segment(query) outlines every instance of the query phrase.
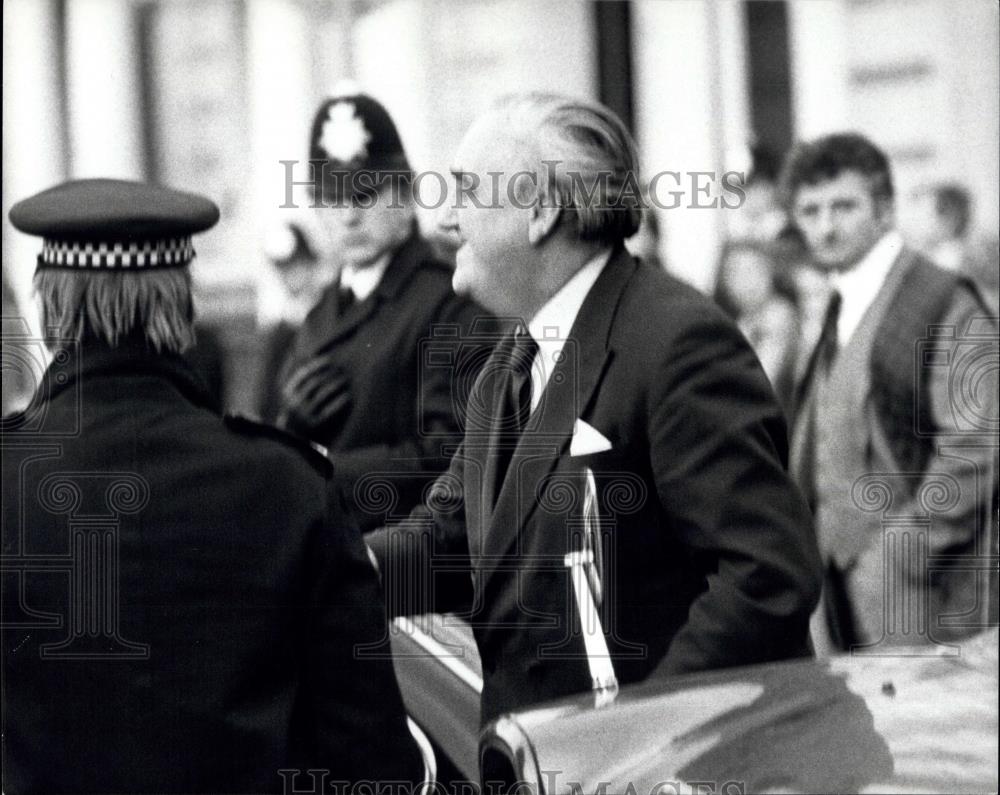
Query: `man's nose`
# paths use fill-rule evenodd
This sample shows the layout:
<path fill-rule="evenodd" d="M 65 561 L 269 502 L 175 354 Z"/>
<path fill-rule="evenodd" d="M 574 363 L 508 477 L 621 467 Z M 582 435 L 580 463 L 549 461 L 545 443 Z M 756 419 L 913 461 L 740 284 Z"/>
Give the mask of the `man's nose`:
<path fill-rule="evenodd" d="M 357 202 L 352 200 L 342 211 L 342 220 L 345 226 L 357 226 L 361 221 L 364 210 L 359 206 Z"/>
<path fill-rule="evenodd" d="M 819 213 L 817 220 L 817 227 L 818 231 L 823 237 L 827 237 L 833 234 L 837 231 L 837 225 L 835 216 L 831 209 L 827 208 L 822 208 Z"/>

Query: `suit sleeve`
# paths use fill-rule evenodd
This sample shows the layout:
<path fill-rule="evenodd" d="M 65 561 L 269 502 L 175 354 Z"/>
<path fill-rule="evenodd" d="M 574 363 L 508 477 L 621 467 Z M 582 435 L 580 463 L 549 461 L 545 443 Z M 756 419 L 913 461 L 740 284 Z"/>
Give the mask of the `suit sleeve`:
<path fill-rule="evenodd" d="M 997 543 L 989 537 L 995 519 L 997 484 L 997 440 L 989 430 L 990 411 L 995 418 L 998 397 L 996 340 L 998 332 L 996 309 L 984 306 L 969 289 L 960 288 L 941 322 L 943 327 L 956 329 L 955 343 L 948 366 L 923 367 L 934 425 L 937 429 L 922 480 L 915 492 L 919 505 L 902 509 L 903 513 L 925 514 L 929 503 L 933 512 L 934 495 L 942 496 L 941 510 L 932 513 L 927 554 L 941 556 L 935 563 L 936 588 L 933 593 L 932 611 L 952 616 L 950 621 L 942 615 L 933 628 L 938 641 L 962 636 L 988 625 L 986 610 L 967 616 L 957 615 L 981 606 L 976 584 L 981 575 L 966 563 Z M 897 583 L 915 574 L 908 566 L 905 571 L 896 571 Z M 914 589 L 922 589 L 922 582 L 914 582 Z"/>
<path fill-rule="evenodd" d="M 325 521 L 315 528 L 307 563 L 310 572 L 305 679 L 308 687 L 300 700 L 309 717 L 315 761 L 331 771 L 332 780 L 420 782 L 423 777 L 423 762 L 406 724 L 406 714 L 390 657 L 385 652 L 388 633 L 385 611 L 375 572 L 356 526 L 350 518 L 339 489 L 330 489 Z"/>
<path fill-rule="evenodd" d="M 658 495 L 670 523 L 691 550 L 707 581 L 707 588 L 692 602 L 687 620 L 675 636 L 660 666 L 660 672 L 671 674 L 759 662 L 809 654 L 808 621 L 818 599 L 821 579 L 819 557 L 809 508 L 787 473 L 787 440 L 784 419 L 765 376 L 750 349 L 733 327 L 719 317 L 698 321 L 670 345 L 669 359 L 662 364 L 649 391 L 648 417 L 651 461 Z"/>
<path fill-rule="evenodd" d="M 402 615 L 417 615 L 430 612 L 456 612 L 466 610 L 472 601 L 471 568 L 464 517 L 463 476 L 463 453 L 460 447 L 448 469 L 436 479 L 423 504 L 417 506 L 405 520 L 367 534 L 365 540 L 377 562 L 390 619 Z"/>
<path fill-rule="evenodd" d="M 994 416 L 998 395 L 995 342 L 998 331 L 996 314 L 980 304 L 969 290 L 960 289 L 942 321 L 943 326 L 956 329 L 956 343 L 950 367 L 928 367 L 923 371 L 929 379 L 928 390 L 934 423 L 939 432 L 926 472 L 928 477 L 944 472 L 951 474 L 958 483 L 957 503 L 954 509 L 938 516 L 929 551 L 934 554 L 971 538 L 987 518 L 977 515 L 977 510 L 987 502 L 997 475 L 994 465 L 996 446 L 983 417 L 993 406 Z"/>

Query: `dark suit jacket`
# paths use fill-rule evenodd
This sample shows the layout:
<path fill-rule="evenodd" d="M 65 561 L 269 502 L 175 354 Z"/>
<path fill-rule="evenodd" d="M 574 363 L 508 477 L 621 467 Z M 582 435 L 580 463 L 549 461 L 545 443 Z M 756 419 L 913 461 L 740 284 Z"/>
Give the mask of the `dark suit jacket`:
<path fill-rule="evenodd" d="M 276 431 L 243 420 L 224 421 L 209 408 L 189 368 L 180 357 L 157 356 L 136 347 L 113 350 L 86 344 L 81 356 L 57 356 L 40 389 L 44 399 L 22 416 L 5 419 L 3 441 L 3 787 L 5 792 L 285 792 L 280 769 L 327 768 L 332 779 L 420 779 L 422 764 L 406 729 L 403 705 L 389 660 L 358 660 L 355 645 L 376 642 L 386 633 L 385 615 L 373 568 L 339 495 L 329 487 L 329 463 Z"/>
<path fill-rule="evenodd" d="M 615 253 L 584 302 L 555 371 L 520 441 L 498 494 L 495 489 L 496 424 L 470 408 L 475 401 L 498 403 L 488 380 L 496 362 L 487 363 L 471 397 L 466 439 L 428 505 L 401 526 L 368 537 L 383 566 L 383 579 L 399 590 L 408 557 L 398 534 L 429 558 L 421 564 L 438 572 L 416 592 L 387 593 L 393 611 L 432 595 L 416 608 L 454 609 L 468 596 L 468 580 L 449 571 L 464 557 L 472 566 L 471 618 L 484 669 L 483 718 L 591 687 L 564 555 L 579 546 L 582 471 L 589 466 L 596 475 L 604 534 L 604 627 L 618 678 L 627 683 L 657 673 L 673 674 L 808 654 L 807 620 L 820 592 L 818 557 L 808 507 L 786 472 L 786 432 L 782 412 L 755 357 L 733 324 L 701 294 L 658 270 L 639 263 L 622 250 Z M 571 456 L 571 436 L 578 417 L 609 439 L 613 449 L 592 456 Z"/>
<path fill-rule="evenodd" d="M 405 515 L 419 500 L 423 487 L 448 466 L 449 457 L 442 452 L 443 446 L 460 442 L 464 399 L 461 379 L 456 379 L 456 367 L 427 361 L 426 348 L 442 328 L 453 327 L 455 338 L 465 337 L 476 319 L 487 314 L 475 304 L 454 294 L 451 285 L 452 268 L 435 259 L 428 243 L 415 234 L 396 252 L 375 292 L 340 315 L 337 310 L 338 284 L 328 288 L 299 331 L 284 373 L 291 374 L 295 368 L 317 355 L 326 357 L 348 377 L 352 402 L 345 416 L 337 419 L 334 427 L 312 438 L 329 449 L 363 529 L 378 526 L 393 512 Z M 475 371 L 464 373 L 467 390 Z"/>

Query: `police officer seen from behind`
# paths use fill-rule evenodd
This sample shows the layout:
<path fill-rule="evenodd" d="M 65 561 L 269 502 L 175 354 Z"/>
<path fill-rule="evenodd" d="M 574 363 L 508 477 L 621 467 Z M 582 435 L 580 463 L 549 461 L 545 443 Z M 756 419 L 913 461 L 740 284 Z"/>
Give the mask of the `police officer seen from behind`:
<path fill-rule="evenodd" d="M 458 440 L 464 402 L 452 368 L 425 366 L 421 347 L 442 324 L 456 327 L 456 338 L 465 338 L 482 310 L 469 300 L 456 297 L 451 288 L 451 267 L 437 260 L 418 230 L 411 191 L 412 172 L 395 125 L 382 104 L 361 94 L 328 99 L 320 106 L 311 128 L 310 151 L 314 177 L 314 200 L 330 253 L 341 263 L 340 279 L 328 288 L 308 316 L 291 349 L 281 380 L 284 385 L 279 425 L 327 447 L 354 499 L 363 530 L 384 523 L 386 508 L 403 513 L 418 502 L 427 476 L 445 469 L 449 459 L 441 453 L 443 442 Z M 364 495 L 388 481 L 397 495 L 394 508 L 374 505 Z"/>
<path fill-rule="evenodd" d="M 290 792 L 289 771 L 316 769 L 331 781 L 396 780 L 417 783 L 424 774 L 389 660 L 358 659 L 357 647 L 380 640 L 386 632 L 383 602 L 361 538 L 330 482 L 330 463 L 277 430 L 216 414 L 181 354 L 193 343 L 190 262 L 194 255 L 190 236 L 216 224 L 218 208 L 201 196 L 131 182 L 88 180 L 66 183 L 14 205 L 9 216 L 16 229 L 45 238 L 35 280 L 53 358 L 30 410 L 3 420 L 3 788 L 5 792 Z"/>

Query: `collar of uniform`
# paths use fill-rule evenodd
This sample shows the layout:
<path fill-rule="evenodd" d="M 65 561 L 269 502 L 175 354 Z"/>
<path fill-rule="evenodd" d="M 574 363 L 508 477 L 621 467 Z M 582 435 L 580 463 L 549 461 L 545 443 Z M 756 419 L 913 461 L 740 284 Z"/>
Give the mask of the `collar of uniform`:
<path fill-rule="evenodd" d="M 389 299 L 397 297 L 408 283 L 413 273 L 423 262 L 434 258 L 433 253 L 428 243 L 422 239 L 415 227 L 413 232 L 391 258 L 385 272 L 375 289 L 377 295 Z"/>
<path fill-rule="evenodd" d="M 963 262 L 965 255 L 965 243 L 961 239 L 952 239 L 944 240 L 937 244 L 929 253 L 931 258 L 938 266 L 948 270 L 957 272 L 962 270 Z"/>
<path fill-rule="evenodd" d="M 884 235 L 858 263 L 855 267 L 843 272 L 834 274 L 830 280 L 831 286 L 839 292 L 842 300 L 838 322 L 838 340 L 840 345 L 846 344 L 877 295 L 903 248 L 903 240 L 901 234 L 894 229 Z"/>
<path fill-rule="evenodd" d="M 40 389 L 46 400 L 50 400 L 79 380 L 82 385 L 90 378 L 110 376 L 120 377 L 155 376 L 169 380 L 193 403 L 219 413 L 220 409 L 201 380 L 183 357 L 175 354 L 157 353 L 140 340 L 130 339 L 113 348 L 102 341 L 87 340 L 77 346 L 64 349 L 65 356 L 57 353 L 57 360 L 50 364 L 43 377 Z"/>
<path fill-rule="evenodd" d="M 374 264 L 361 268 L 356 268 L 352 266 L 345 266 L 341 274 L 340 289 L 350 289 L 358 302 L 363 301 L 378 287 L 392 258 L 392 252 L 385 252 Z"/>

